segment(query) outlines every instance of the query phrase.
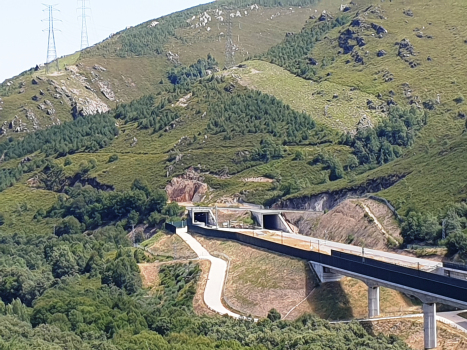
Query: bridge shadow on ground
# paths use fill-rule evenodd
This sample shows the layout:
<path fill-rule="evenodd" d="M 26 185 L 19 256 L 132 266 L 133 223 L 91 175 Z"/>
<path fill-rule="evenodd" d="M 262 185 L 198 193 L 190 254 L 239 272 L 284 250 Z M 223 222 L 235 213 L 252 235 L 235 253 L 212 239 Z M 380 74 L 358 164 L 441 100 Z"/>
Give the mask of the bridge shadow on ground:
<path fill-rule="evenodd" d="M 314 292 L 308 300 L 308 302 L 316 315 L 317 315 L 321 318 L 329 320 L 347 320 L 355 318 L 349 299 L 340 282 L 329 282 L 316 287 Z"/>

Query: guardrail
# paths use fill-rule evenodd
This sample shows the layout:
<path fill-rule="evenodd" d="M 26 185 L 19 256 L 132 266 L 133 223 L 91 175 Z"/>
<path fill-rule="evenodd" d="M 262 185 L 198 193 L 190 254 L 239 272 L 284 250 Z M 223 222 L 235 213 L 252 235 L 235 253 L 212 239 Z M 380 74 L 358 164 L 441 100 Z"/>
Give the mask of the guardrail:
<path fill-rule="evenodd" d="M 409 288 L 436 295 L 446 298 L 456 300 L 462 303 L 467 303 L 467 281 L 452 278 L 385 262 L 374 259 L 332 250 L 330 255 L 319 252 L 301 249 L 262 239 L 258 237 L 246 235 L 236 232 L 225 231 L 189 225 L 189 231 L 208 236 L 234 240 L 278 253 L 318 263 L 353 273 Z"/>

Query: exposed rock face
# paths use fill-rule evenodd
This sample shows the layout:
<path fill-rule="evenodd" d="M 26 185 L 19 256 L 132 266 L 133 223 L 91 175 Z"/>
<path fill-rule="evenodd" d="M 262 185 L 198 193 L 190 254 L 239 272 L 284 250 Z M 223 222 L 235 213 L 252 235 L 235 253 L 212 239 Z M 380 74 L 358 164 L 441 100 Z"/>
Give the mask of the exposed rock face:
<path fill-rule="evenodd" d="M 334 18 L 331 15 L 325 12 L 323 12 L 319 18 L 318 20 L 321 21 L 326 21 L 331 20 Z"/>
<path fill-rule="evenodd" d="M 113 91 L 112 91 L 110 87 L 110 83 L 106 81 L 101 82 L 100 80 L 98 83 L 100 90 L 105 97 L 111 101 L 114 101 L 115 99 L 115 95 Z"/>
<path fill-rule="evenodd" d="M 76 119 L 77 117 L 90 115 L 109 112 L 110 108 L 99 99 L 95 100 L 91 100 L 91 99 L 86 97 L 85 99 L 80 99 L 73 105 L 72 110 L 73 117 Z"/>
<path fill-rule="evenodd" d="M 168 51 L 166 55 L 167 55 L 167 59 L 172 63 L 177 64 L 179 64 L 179 55 L 177 54 L 175 54 L 170 51 Z"/>
<path fill-rule="evenodd" d="M 12 131 L 17 132 L 22 132 L 29 131 L 27 128 L 26 124 L 22 122 L 22 121 L 16 114 L 14 118 L 9 125 L 9 129 L 12 129 Z"/>
<path fill-rule="evenodd" d="M 313 58 L 309 58 L 308 60 L 311 65 L 316 66 L 318 65 L 318 61 L 317 60 Z"/>
<path fill-rule="evenodd" d="M 385 249 L 387 246 L 387 234 L 400 240 L 400 230 L 397 226 L 393 224 L 394 216 L 390 209 L 383 204 L 369 199 L 359 200 L 351 200 L 347 199 L 328 212 L 323 214 L 310 212 L 296 213 L 291 212 L 283 214 L 287 221 L 298 227 L 299 233 L 323 239 L 331 239 L 332 241 L 358 245 L 364 244 L 367 248 Z M 376 223 L 368 220 L 368 216 L 365 207 L 369 208 L 373 214 L 382 219 L 380 223 L 384 228 L 386 234 L 383 233 Z"/>
<path fill-rule="evenodd" d="M 199 202 L 203 200 L 208 190 L 208 185 L 202 182 L 204 179 L 196 172 L 192 168 L 188 169 L 186 174 L 179 177 L 173 178 L 170 183 L 166 187 L 166 191 L 168 196 L 171 201 L 182 202 Z"/>
<path fill-rule="evenodd" d="M 391 176 L 369 180 L 365 183 L 357 186 L 336 191 L 323 193 L 315 195 L 289 199 L 279 201 L 273 205 L 273 208 L 278 209 L 295 209 L 319 211 L 329 210 L 335 207 L 350 196 L 362 196 L 367 193 L 374 193 L 390 187 L 407 175 L 391 175 Z"/>
<path fill-rule="evenodd" d="M 105 113 L 111 109 L 93 92 L 85 89 L 86 82 L 86 78 L 78 74 L 72 74 L 72 78 L 83 86 L 83 89 L 78 89 L 67 87 L 65 81 L 61 81 L 61 84 L 53 80 L 49 80 L 49 84 L 55 88 L 54 98 L 58 99 L 62 98 L 71 108 L 72 115 L 75 119 L 81 116 L 86 116 L 101 113 Z M 67 68 L 76 67 L 77 66 L 71 66 Z"/>
<path fill-rule="evenodd" d="M 364 65 L 363 64 L 365 63 L 363 57 L 358 53 L 360 52 L 354 51 L 351 54 L 351 55 L 354 59 L 355 63 L 360 64 Z"/>
<path fill-rule="evenodd" d="M 362 47 L 366 45 L 366 42 L 364 38 L 362 37 L 357 37 L 356 40 L 359 47 Z"/>

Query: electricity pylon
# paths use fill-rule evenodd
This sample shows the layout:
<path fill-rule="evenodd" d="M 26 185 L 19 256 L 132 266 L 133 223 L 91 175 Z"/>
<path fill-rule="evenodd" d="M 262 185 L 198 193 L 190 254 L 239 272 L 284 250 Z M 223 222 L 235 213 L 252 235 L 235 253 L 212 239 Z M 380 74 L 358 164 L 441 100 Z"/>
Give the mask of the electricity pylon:
<path fill-rule="evenodd" d="M 46 73 L 49 74 L 49 66 L 55 59 L 57 72 L 59 69 L 59 63 L 57 57 L 57 53 L 55 39 L 55 34 L 54 21 L 60 21 L 53 17 L 53 11 L 60 11 L 54 7 L 57 5 L 50 5 L 42 4 L 47 7 L 43 11 L 48 11 L 48 19 L 44 19 L 43 21 L 48 21 L 48 29 L 44 29 L 44 31 L 48 31 L 48 45 L 47 50 L 46 69 Z"/>
<path fill-rule="evenodd" d="M 81 7 L 79 8 L 81 11 L 81 15 L 78 17 L 81 17 L 82 22 L 81 35 L 81 44 L 80 49 L 82 50 L 88 47 L 89 47 L 88 33 L 87 28 L 87 22 L 86 18 L 88 17 L 86 14 L 86 10 L 87 10 L 91 9 L 88 7 L 86 7 L 86 2 L 90 0 L 79 0 L 77 1 L 81 2 Z"/>

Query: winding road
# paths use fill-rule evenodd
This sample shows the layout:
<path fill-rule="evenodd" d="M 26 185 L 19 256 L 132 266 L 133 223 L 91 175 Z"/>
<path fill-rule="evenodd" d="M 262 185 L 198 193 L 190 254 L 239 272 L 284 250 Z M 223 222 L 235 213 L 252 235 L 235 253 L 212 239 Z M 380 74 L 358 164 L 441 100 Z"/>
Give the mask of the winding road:
<path fill-rule="evenodd" d="M 187 243 L 194 252 L 198 255 L 199 259 L 210 260 L 211 265 L 204 293 L 204 301 L 208 308 L 222 315 L 226 314 L 234 318 L 246 318 L 243 316 L 226 309 L 222 303 L 222 295 L 227 269 L 227 262 L 219 258 L 212 256 L 198 241 L 185 231 L 182 229 L 177 229 L 177 234 L 183 241 Z"/>
<path fill-rule="evenodd" d="M 177 234 L 182 240 L 188 244 L 193 251 L 197 254 L 199 259 L 209 260 L 211 265 L 204 293 L 204 301 L 208 308 L 222 315 L 226 314 L 237 319 L 246 317 L 233 312 L 227 309 L 222 303 L 222 295 L 228 266 L 226 261 L 211 255 L 196 239 L 186 232 L 186 228 L 177 230 Z M 438 320 L 466 333 L 467 333 L 467 320 L 457 315 L 463 311 L 456 311 L 454 312 L 442 312 L 437 315 Z M 370 321 L 385 320 L 405 318 L 422 317 L 423 314 L 376 318 L 361 321 Z M 337 321 L 330 323 L 350 322 L 348 321 Z M 292 234 L 285 234 L 288 236 L 296 236 Z M 325 243 L 333 243 L 328 241 Z"/>

